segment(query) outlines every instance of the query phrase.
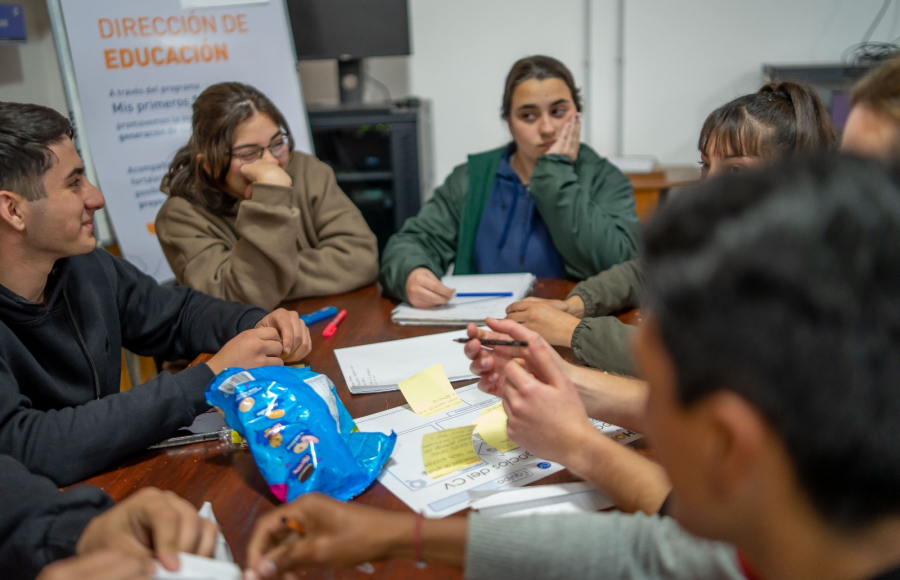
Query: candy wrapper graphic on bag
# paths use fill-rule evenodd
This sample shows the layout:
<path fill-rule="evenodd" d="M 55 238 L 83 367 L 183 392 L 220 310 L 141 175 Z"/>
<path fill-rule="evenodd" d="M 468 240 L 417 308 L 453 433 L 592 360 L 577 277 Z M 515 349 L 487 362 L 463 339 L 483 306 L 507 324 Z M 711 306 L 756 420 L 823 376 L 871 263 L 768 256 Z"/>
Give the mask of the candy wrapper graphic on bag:
<path fill-rule="evenodd" d="M 308 370 L 274 366 L 248 370 L 230 367 L 218 375 L 207 389 L 206 400 L 223 411 L 228 425 L 246 439 L 254 459 L 274 495 L 282 501 L 288 501 L 313 490 L 341 500 L 349 500 L 365 490 L 374 480 L 393 451 L 396 434 L 360 433 L 336 393 L 333 383 L 325 376 Z"/>

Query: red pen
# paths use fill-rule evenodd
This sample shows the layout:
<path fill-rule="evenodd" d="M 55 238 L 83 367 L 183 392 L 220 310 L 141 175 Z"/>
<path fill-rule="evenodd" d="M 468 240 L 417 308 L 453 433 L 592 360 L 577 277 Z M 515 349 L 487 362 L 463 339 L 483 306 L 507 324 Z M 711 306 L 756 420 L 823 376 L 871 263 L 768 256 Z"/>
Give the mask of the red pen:
<path fill-rule="evenodd" d="M 326 338 L 329 338 L 334 335 L 338 327 L 347 315 L 347 310 L 345 309 L 340 311 L 336 317 L 327 325 L 323 332 L 323 336 Z"/>

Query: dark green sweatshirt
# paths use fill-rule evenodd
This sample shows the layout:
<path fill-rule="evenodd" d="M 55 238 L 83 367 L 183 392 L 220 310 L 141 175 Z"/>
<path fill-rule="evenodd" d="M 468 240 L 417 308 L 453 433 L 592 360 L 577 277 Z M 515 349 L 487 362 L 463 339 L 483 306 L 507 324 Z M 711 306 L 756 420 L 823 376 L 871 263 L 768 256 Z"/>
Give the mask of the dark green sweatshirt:
<path fill-rule="evenodd" d="M 620 311 L 639 307 L 645 281 L 643 268 L 639 260 L 635 259 L 615 266 L 581 282 L 574 287 L 568 296 L 578 295 L 584 303 L 584 317 L 573 333 L 571 345 L 578 358 L 589 366 L 618 374 L 635 376 L 637 372 L 632 358 L 631 344 L 638 328 L 622 322 L 610 315 Z"/>
<path fill-rule="evenodd" d="M 538 159 L 531 178 L 530 191 L 541 217 L 547 226 L 554 244 L 563 259 L 566 273 L 569 277 L 580 280 L 636 256 L 638 223 L 631 183 L 618 169 L 583 143 L 576 161 L 564 155 L 544 155 Z M 399 232 L 390 239 L 382 256 L 381 281 L 386 293 L 404 301 L 406 280 L 412 270 L 419 267 L 427 268 L 440 278 L 454 262 L 454 274 L 473 274 L 476 235 L 484 208 L 491 193 L 498 168 L 506 147 L 470 156 L 467 163 L 457 167 L 416 216 L 407 220 Z"/>

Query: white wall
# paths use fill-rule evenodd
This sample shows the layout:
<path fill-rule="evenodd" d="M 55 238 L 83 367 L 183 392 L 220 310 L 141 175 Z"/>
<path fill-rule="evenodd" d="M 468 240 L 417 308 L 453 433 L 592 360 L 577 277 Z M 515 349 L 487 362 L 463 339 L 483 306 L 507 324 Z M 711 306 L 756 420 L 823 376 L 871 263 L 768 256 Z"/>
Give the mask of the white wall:
<path fill-rule="evenodd" d="M 788 63 L 837 62 L 846 48 L 860 41 L 883 3 L 878 0 L 661 0 L 627 0 L 625 33 L 626 59 L 625 88 L 625 154 L 653 154 L 665 163 L 688 163 L 697 161 L 696 140 L 703 121 L 712 110 L 737 96 L 754 91 L 761 85 L 761 64 Z M 889 40 L 897 38 L 900 3 L 893 3 L 872 40 Z"/>
<path fill-rule="evenodd" d="M 51 30 L 47 9 L 43 0 L 15 0 L 22 4 L 26 26 L 27 43 L 19 45 L 0 46 L 0 101 L 29 102 L 57 109 L 64 114 L 68 113 L 60 71 L 57 61 L 55 45 Z"/>
<path fill-rule="evenodd" d="M 437 184 L 441 183 L 455 166 L 465 162 L 468 154 L 495 148 L 509 141 L 509 133 L 500 115 L 505 78 L 512 64 L 521 57 L 534 54 L 546 54 L 559 59 L 570 67 L 580 87 L 583 78 L 584 0 L 456 0 L 449 2 L 430 0 L 409 0 L 412 57 L 368 58 L 366 64 L 368 74 L 389 87 L 393 98 L 415 95 L 428 99 L 432 102 L 433 171 Z M 301 62 L 299 68 L 307 102 L 331 104 L 338 102 L 336 63 L 320 62 Z M 383 93 L 369 83 L 364 99 L 373 102 L 383 98 Z"/>
<path fill-rule="evenodd" d="M 547 54 L 569 64 L 579 84 L 582 76 L 579 65 L 583 48 L 582 0 L 456 0 L 449 2 L 430 0 L 410 0 L 413 55 L 410 59 L 410 88 L 413 93 L 433 100 L 433 127 L 436 177 L 440 183 L 454 166 L 466 161 L 467 154 L 494 148 L 509 140 L 509 133 L 500 115 L 505 78 L 511 66 L 517 59 L 530 54 Z"/>
<path fill-rule="evenodd" d="M 837 62 L 847 47 L 860 40 L 882 4 L 880 0 L 625 0 L 624 153 L 656 155 L 663 163 L 692 163 L 697 160 L 696 137 L 705 116 L 720 104 L 759 87 L 762 63 Z M 568 64 L 580 84 L 583 80 L 584 0 L 410 0 L 412 56 L 369 59 L 367 72 L 388 86 L 394 98 L 415 94 L 433 101 L 435 175 L 438 183 L 470 153 L 498 146 L 509 138 L 499 115 L 503 81 L 510 65 L 521 56 L 545 52 Z M 43 1 L 23 0 L 29 36 L 28 44 L 18 47 L 0 47 L 0 100 L 32 101 L 65 110 L 65 101 Z M 603 154 L 615 153 L 617 0 L 592 0 L 591 73 L 592 89 L 586 97 L 591 144 Z M 337 102 L 336 65 L 332 62 L 300 62 L 306 101 L 328 103 Z M 894 2 L 872 40 L 889 40 L 900 36 L 900 2 Z M 383 94 L 370 84 L 366 100 L 380 100 Z"/>
<path fill-rule="evenodd" d="M 696 141 L 702 122 L 713 109 L 735 97 L 755 90 L 761 85 L 762 65 L 776 63 L 838 63 L 845 49 L 860 40 L 882 5 L 879 0 L 625 0 L 624 52 L 624 154 L 651 154 L 667 165 L 697 162 Z M 559 58 L 571 68 L 579 84 L 584 76 L 584 0 L 457 0 L 453 2 L 410 0 L 413 55 L 408 60 L 410 93 L 433 100 L 436 178 L 439 182 L 469 154 L 502 144 L 509 136 L 498 116 L 503 80 L 511 64 L 521 56 L 543 52 Z M 618 0 L 592 0 L 591 49 L 590 57 L 591 91 L 586 96 L 591 145 L 603 154 L 615 154 L 616 106 L 616 59 Z M 900 1 L 889 9 L 872 40 L 890 40 L 900 36 Z M 389 83 L 403 75 L 381 78 L 397 96 L 402 88 Z M 377 77 L 382 64 L 373 62 L 369 73 Z"/>

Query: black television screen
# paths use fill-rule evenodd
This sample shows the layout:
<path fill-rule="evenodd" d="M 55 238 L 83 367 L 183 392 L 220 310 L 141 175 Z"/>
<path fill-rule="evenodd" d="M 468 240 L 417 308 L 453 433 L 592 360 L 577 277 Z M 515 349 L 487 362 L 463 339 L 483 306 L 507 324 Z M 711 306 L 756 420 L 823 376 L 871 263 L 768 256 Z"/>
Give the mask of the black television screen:
<path fill-rule="evenodd" d="M 351 59 L 378 56 L 410 55 L 407 0 L 286 0 L 298 59 Z"/>

